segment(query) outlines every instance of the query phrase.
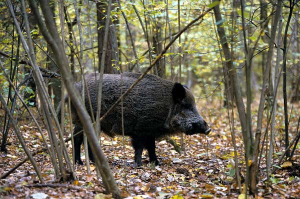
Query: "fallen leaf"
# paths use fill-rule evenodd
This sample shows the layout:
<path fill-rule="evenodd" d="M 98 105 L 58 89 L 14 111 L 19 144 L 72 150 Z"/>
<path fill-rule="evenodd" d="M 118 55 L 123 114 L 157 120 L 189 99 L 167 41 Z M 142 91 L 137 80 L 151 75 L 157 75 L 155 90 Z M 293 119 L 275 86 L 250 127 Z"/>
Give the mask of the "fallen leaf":
<path fill-rule="evenodd" d="M 48 195 L 44 193 L 40 192 L 39 193 L 35 193 L 30 196 L 34 199 L 44 199 L 48 197 Z"/>
<path fill-rule="evenodd" d="M 281 166 L 283 168 L 285 168 L 292 167 L 292 163 L 289 161 L 284 162 Z"/>

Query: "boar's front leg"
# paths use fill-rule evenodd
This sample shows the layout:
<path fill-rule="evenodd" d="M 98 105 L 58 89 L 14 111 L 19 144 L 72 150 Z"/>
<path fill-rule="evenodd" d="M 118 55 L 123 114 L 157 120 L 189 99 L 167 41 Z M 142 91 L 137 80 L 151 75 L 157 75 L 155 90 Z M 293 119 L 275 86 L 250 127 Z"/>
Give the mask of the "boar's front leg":
<path fill-rule="evenodd" d="M 145 144 L 143 138 L 139 136 L 133 136 L 132 139 L 132 145 L 135 151 L 135 168 L 136 166 L 141 168 L 142 164 L 141 158 L 142 154 Z"/>
<path fill-rule="evenodd" d="M 155 151 L 156 146 L 155 145 L 155 137 L 151 136 L 147 137 L 146 136 L 145 143 L 145 147 L 148 151 L 149 157 L 151 163 L 155 163 L 155 165 L 159 165 L 159 160 L 158 162 L 157 157 Z"/>
<path fill-rule="evenodd" d="M 150 162 L 154 162 L 156 166 L 157 165 L 158 165 L 159 162 L 158 162 L 155 151 L 155 137 L 151 136 L 133 136 L 132 139 L 132 145 L 135 151 L 135 166 L 141 167 L 142 165 L 142 159 L 141 161 L 143 149 L 145 148 L 148 150 Z"/>

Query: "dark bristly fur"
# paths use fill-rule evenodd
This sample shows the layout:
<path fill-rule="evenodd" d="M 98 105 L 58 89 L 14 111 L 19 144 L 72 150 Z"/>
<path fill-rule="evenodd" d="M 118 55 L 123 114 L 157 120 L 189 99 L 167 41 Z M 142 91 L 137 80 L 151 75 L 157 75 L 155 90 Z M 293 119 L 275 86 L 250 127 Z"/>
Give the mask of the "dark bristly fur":
<path fill-rule="evenodd" d="M 135 151 L 135 162 L 137 166 L 142 166 L 141 156 L 144 148 L 148 150 L 150 162 L 158 163 L 155 151 L 155 139 L 167 135 L 183 132 L 190 135 L 197 133 L 209 134 L 210 129 L 197 110 L 194 97 L 190 91 L 179 83 L 175 83 L 158 77 L 154 75 L 146 75 L 129 94 L 124 100 L 124 127 L 125 135 L 132 137 L 132 145 Z M 101 116 L 108 110 L 121 95 L 121 86 L 124 93 L 136 80 L 141 74 L 133 73 L 123 73 L 122 75 L 118 74 L 104 74 L 103 79 L 103 90 L 102 99 Z M 112 137 L 116 135 L 122 135 L 121 114 L 121 107 L 120 105 L 101 122 L 101 130 L 106 134 Z M 99 73 L 93 73 L 85 76 L 91 101 L 92 109 L 89 105 L 86 88 L 85 91 L 85 105 L 90 114 L 91 109 L 96 116 L 97 107 L 97 102 L 99 79 Z M 80 149 L 83 139 L 82 134 L 74 138 L 75 146 L 75 159 L 77 163 L 82 164 L 80 157 Z M 81 130 L 82 126 L 75 111 L 73 111 L 72 116 L 75 127 L 74 133 Z M 75 84 L 79 91 L 83 88 L 80 82 Z M 90 150 L 90 159 L 93 160 L 94 158 Z"/>

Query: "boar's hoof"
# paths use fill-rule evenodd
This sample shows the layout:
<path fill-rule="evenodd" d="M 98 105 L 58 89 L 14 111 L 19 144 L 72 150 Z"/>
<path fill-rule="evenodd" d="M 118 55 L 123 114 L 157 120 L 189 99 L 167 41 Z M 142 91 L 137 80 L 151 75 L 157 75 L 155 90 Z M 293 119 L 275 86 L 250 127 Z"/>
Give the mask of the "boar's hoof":
<path fill-rule="evenodd" d="M 135 162 L 133 167 L 136 168 L 142 168 L 142 163 L 137 163 Z"/>
<path fill-rule="evenodd" d="M 154 162 L 155 166 L 161 165 L 160 164 L 160 163 L 157 159 L 155 161 L 151 162 L 153 164 Z"/>
<path fill-rule="evenodd" d="M 143 167 L 142 162 L 135 162 L 134 164 L 134 168 L 142 168 Z M 149 163 L 156 166 L 160 165 L 160 162 L 157 160 L 153 160 L 155 161 L 150 161 Z"/>
<path fill-rule="evenodd" d="M 79 165 L 83 165 L 83 162 L 79 159 L 80 160 L 76 160 L 75 163 Z"/>

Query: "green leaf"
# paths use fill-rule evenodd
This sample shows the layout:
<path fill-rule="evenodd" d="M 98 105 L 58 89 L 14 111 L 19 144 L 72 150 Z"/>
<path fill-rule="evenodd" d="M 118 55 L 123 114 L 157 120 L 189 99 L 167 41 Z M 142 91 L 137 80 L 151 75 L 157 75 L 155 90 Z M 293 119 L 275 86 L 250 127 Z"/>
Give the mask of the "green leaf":
<path fill-rule="evenodd" d="M 219 5 L 220 1 L 215 1 L 207 6 L 210 8 L 212 8 L 218 5 Z"/>
<path fill-rule="evenodd" d="M 294 52 L 293 51 L 293 55 L 296 56 L 300 57 L 300 53 Z"/>
<path fill-rule="evenodd" d="M 250 12 L 244 10 L 244 17 L 246 18 L 250 18 Z M 237 12 L 240 16 L 242 16 L 242 12 L 241 9 L 238 9 Z"/>
<path fill-rule="evenodd" d="M 235 174 L 235 169 L 231 169 L 229 173 L 229 176 L 233 177 Z"/>
<path fill-rule="evenodd" d="M 26 87 L 25 90 L 27 93 L 34 94 L 34 92 L 30 87 Z"/>
<path fill-rule="evenodd" d="M 274 165 L 272 166 L 278 169 L 283 169 L 281 167 L 277 165 Z"/>
<path fill-rule="evenodd" d="M 277 184 L 278 183 L 278 179 L 277 179 L 273 177 L 271 177 L 270 180 L 273 184 Z"/>

